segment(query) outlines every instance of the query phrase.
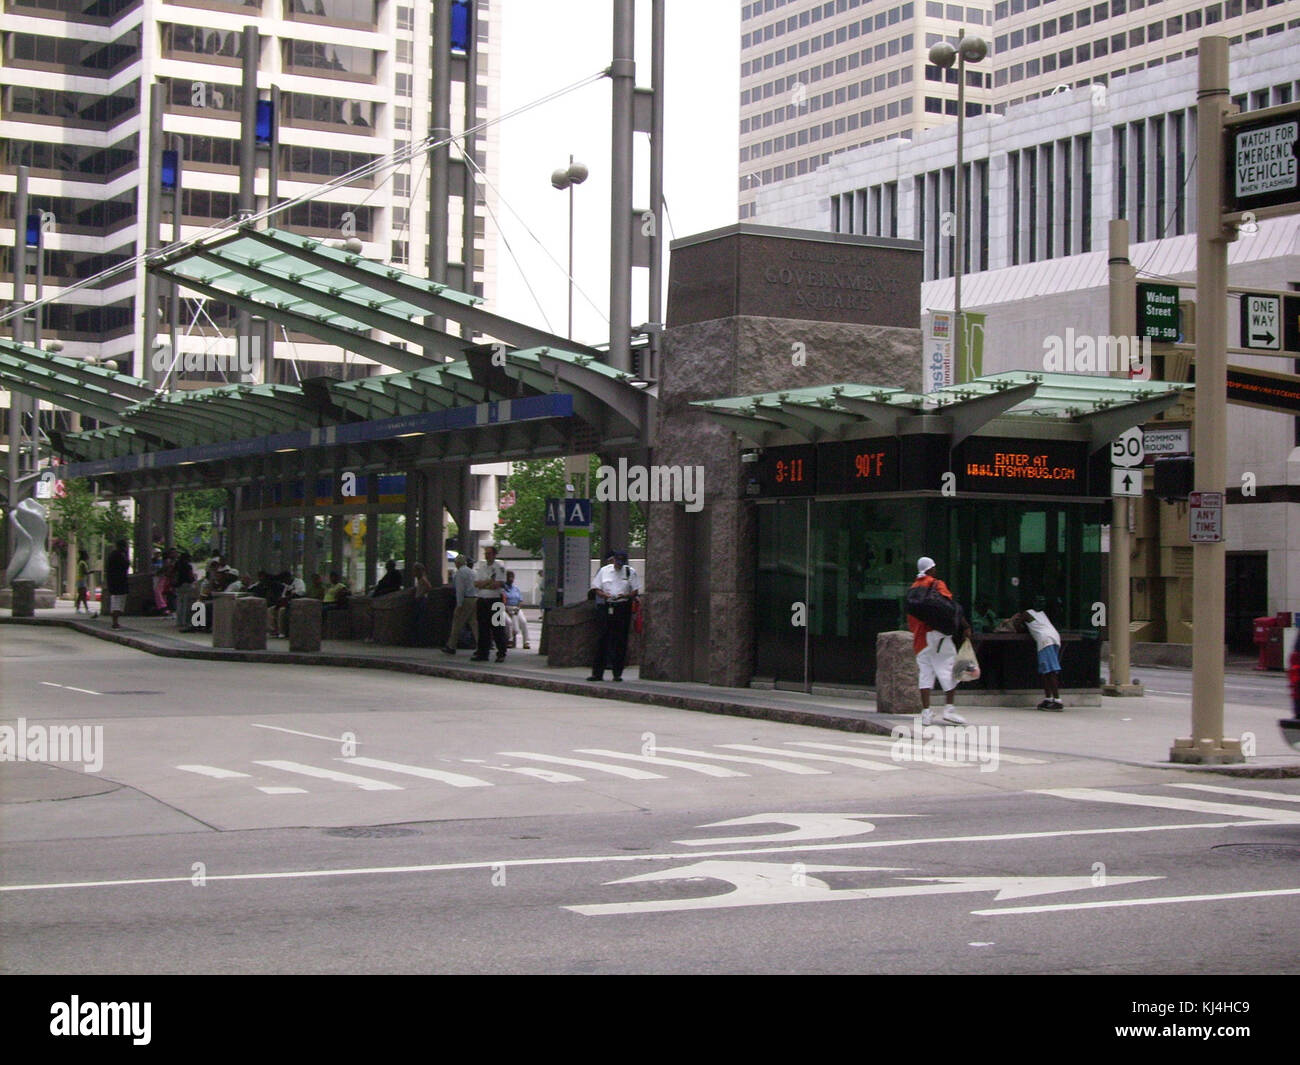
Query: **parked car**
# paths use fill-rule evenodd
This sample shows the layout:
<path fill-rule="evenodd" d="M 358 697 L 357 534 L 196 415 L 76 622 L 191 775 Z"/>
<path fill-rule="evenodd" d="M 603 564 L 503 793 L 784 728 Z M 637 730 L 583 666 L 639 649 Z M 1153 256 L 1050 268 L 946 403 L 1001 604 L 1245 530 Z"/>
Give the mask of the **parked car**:
<path fill-rule="evenodd" d="M 1281 719 L 1279 723 L 1285 740 L 1296 750 L 1300 750 L 1300 634 L 1298 634 L 1289 659 L 1288 676 L 1290 686 L 1292 717 L 1288 719 Z"/>

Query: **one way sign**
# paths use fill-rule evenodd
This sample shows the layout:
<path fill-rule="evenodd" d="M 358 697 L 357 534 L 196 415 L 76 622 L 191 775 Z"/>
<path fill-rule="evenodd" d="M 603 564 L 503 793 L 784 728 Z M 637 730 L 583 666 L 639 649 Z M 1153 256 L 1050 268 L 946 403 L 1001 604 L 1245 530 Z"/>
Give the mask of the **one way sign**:
<path fill-rule="evenodd" d="M 1112 495 L 1140 497 L 1143 493 L 1143 474 L 1141 469 L 1112 468 Z"/>
<path fill-rule="evenodd" d="M 1240 299 L 1240 346 L 1245 349 L 1276 352 L 1286 351 L 1300 353 L 1300 296 L 1293 297 L 1282 294 L 1244 293 Z"/>

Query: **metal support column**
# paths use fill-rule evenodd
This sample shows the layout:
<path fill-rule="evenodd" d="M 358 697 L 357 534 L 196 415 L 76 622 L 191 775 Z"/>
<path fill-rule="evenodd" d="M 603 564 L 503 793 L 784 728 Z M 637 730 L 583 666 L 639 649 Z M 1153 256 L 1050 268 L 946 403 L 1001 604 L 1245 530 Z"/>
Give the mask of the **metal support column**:
<path fill-rule="evenodd" d="M 161 179 L 164 145 L 163 118 L 165 103 L 165 86 L 156 80 L 149 88 L 149 104 L 147 166 L 144 192 L 145 200 L 145 252 L 147 257 L 156 254 L 161 249 L 162 184 Z M 139 375 L 156 387 L 163 375 L 154 366 L 154 355 L 158 348 L 158 334 L 161 320 L 159 302 L 159 281 L 156 274 L 146 268 L 144 275 L 142 306 L 140 316 L 143 322 L 142 342 L 140 355 L 143 362 Z"/>
<path fill-rule="evenodd" d="M 258 95 L 257 80 L 260 51 L 259 31 L 256 25 L 246 25 L 243 32 L 241 139 L 240 143 L 238 209 L 242 216 L 249 217 L 256 213 L 256 198 L 255 187 L 257 154 L 256 147 L 256 116 Z M 251 350 L 252 336 L 252 315 L 240 309 L 237 316 L 237 337 L 241 355 L 247 350 Z"/>
<path fill-rule="evenodd" d="M 613 54 L 609 70 L 612 86 L 611 203 L 610 246 L 610 341 L 608 362 L 614 369 L 631 372 L 630 337 L 632 248 L 633 145 L 635 70 L 634 52 L 635 34 L 635 0 L 613 0 Z"/>

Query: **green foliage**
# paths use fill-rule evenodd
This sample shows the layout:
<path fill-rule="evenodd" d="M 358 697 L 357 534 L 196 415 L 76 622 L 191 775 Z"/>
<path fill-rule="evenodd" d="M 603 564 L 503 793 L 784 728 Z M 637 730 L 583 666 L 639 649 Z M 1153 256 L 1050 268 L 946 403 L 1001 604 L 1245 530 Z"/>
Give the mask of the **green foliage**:
<path fill-rule="evenodd" d="M 175 493 L 174 544 L 178 549 L 189 552 L 197 557 L 205 555 L 212 538 L 211 530 L 212 510 L 227 506 L 227 495 L 223 489 L 209 489 Z"/>
<path fill-rule="evenodd" d="M 508 489 L 516 493 L 516 504 L 500 513 L 504 523 L 500 526 L 502 538 L 519 548 L 535 555 L 540 553 L 544 526 L 546 498 L 565 498 L 564 463 L 562 459 L 515 462 L 508 480 Z M 641 505 L 633 503 L 630 507 L 629 544 L 615 546 L 633 549 L 645 544 L 645 516 Z M 592 558 L 600 558 L 604 549 L 602 538 L 604 503 L 593 499 Z M 579 494 L 591 498 L 597 479 L 598 457 L 592 456 L 587 485 L 576 485 Z"/>
<path fill-rule="evenodd" d="M 562 459 L 514 462 L 508 482 L 509 488 L 517 496 L 514 505 L 501 512 L 502 523 L 499 527 L 502 538 L 524 551 L 537 555 L 541 550 L 545 516 L 545 499 L 550 498 L 564 498 L 564 463 Z"/>
<path fill-rule="evenodd" d="M 98 512 L 95 530 L 103 539 L 105 554 L 119 538 L 131 542 L 133 531 L 133 522 L 128 518 L 120 501 L 113 500 L 105 506 L 97 507 Z"/>
<path fill-rule="evenodd" d="M 99 509 L 95 504 L 93 492 L 87 480 L 80 478 L 64 481 L 64 495 L 53 499 L 49 506 L 52 534 L 57 540 L 70 541 L 75 538 L 84 541 L 95 533 Z"/>
<path fill-rule="evenodd" d="M 379 523 L 378 555 L 381 577 L 384 565 L 389 559 L 402 560 L 405 554 L 405 516 L 400 514 L 386 514 L 378 516 Z M 406 560 L 407 566 L 418 560 Z"/>

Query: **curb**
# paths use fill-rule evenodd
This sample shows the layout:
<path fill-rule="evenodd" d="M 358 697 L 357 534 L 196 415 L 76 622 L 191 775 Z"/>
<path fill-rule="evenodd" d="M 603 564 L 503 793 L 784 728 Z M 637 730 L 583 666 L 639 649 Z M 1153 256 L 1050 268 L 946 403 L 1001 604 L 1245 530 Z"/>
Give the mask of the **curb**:
<path fill-rule="evenodd" d="M 147 638 L 99 628 L 74 619 L 0 618 L 0 626 L 9 624 L 42 627 L 62 627 L 161 657 L 278 665 L 299 665 L 378 669 L 476 683 L 525 688 L 572 696 L 620 701 L 728 716 L 766 720 L 848 732 L 858 732 L 889 736 L 892 728 L 871 720 L 827 711 L 817 712 L 676 694 L 638 688 L 636 683 L 598 687 L 587 683 L 466 670 L 450 666 L 325 652 L 313 653 L 269 651 L 263 652 L 200 648 L 177 641 L 178 646 L 158 645 L 159 637 Z"/>

